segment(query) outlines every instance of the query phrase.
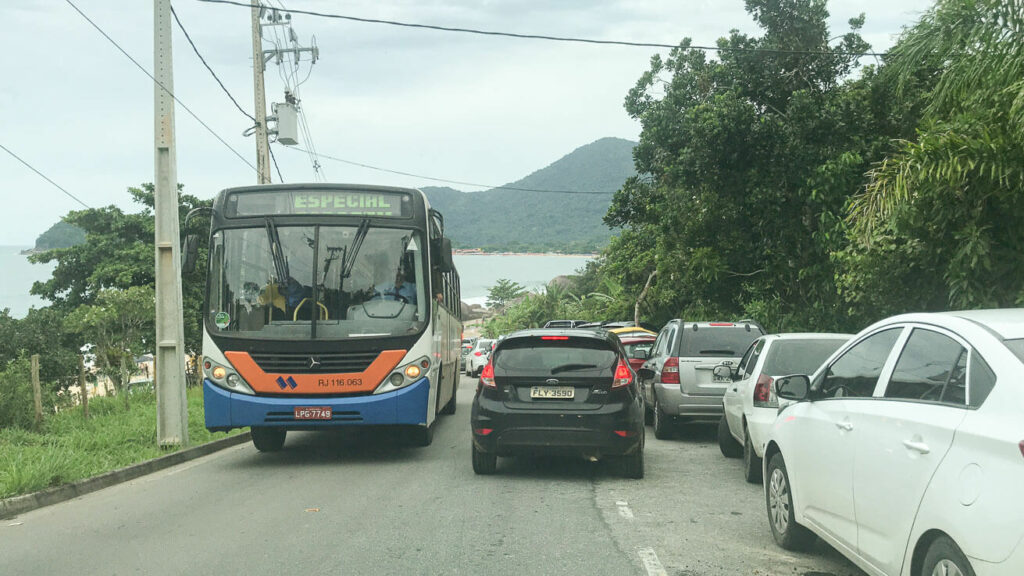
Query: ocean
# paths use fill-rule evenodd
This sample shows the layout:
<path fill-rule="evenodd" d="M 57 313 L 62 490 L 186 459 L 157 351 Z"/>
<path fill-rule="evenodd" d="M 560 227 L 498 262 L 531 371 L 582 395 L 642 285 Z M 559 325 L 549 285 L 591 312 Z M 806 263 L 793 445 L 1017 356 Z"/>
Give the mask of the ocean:
<path fill-rule="evenodd" d="M 463 301 L 472 304 L 485 304 L 489 288 L 495 285 L 498 279 L 506 278 L 516 282 L 530 290 L 539 290 L 557 276 L 572 274 L 584 267 L 590 257 L 584 256 L 532 255 L 455 255 L 454 260 L 459 273 Z M 51 275 L 55 264 L 31 264 L 21 252 L 30 246 L 0 246 L 0 309 L 9 308 L 11 315 L 17 318 L 25 317 L 30 307 L 43 307 L 47 302 L 28 293 L 34 281 L 46 281 Z"/>

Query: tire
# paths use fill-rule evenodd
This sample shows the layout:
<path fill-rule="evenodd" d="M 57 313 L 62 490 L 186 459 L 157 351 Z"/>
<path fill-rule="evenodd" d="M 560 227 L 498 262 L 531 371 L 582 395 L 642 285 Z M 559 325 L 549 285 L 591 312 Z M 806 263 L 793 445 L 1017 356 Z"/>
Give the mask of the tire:
<path fill-rule="evenodd" d="M 636 479 L 642 479 L 644 476 L 644 447 L 643 430 L 641 430 L 641 441 L 639 447 L 635 453 L 621 458 L 620 463 L 623 476 L 627 478 Z"/>
<path fill-rule="evenodd" d="M 456 408 L 457 384 L 453 388 L 451 397 L 448 403 L 441 409 L 441 414 L 450 415 L 455 414 Z"/>
<path fill-rule="evenodd" d="M 644 400 L 644 425 L 653 425 L 653 412 L 651 408 L 646 401 L 646 397 Z"/>
<path fill-rule="evenodd" d="M 282 428 L 256 427 L 251 427 L 250 431 L 252 441 L 257 450 L 261 452 L 275 452 L 281 450 L 285 442 L 287 431 Z"/>
<path fill-rule="evenodd" d="M 952 540 L 945 536 L 940 536 L 930 544 L 922 566 L 921 576 L 947 575 L 954 576 L 958 574 L 964 576 L 975 576 L 975 572 L 964 554 Z"/>
<path fill-rule="evenodd" d="M 718 426 L 718 443 L 722 454 L 727 458 L 739 458 L 742 454 L 742 447 L 732 436 L 728 426 L 727 418 L 723 414 Z"/>
<path fill-rule="evenodd" d="M 474 444 L 472 446 L 472 464 L 474 472 L 479 475 L 489 475 L 494 474 L 496 470 L 497 458 L 496 454 L 491 454 L 479 451 Z"/>
<path fill-rule="evenodd" d="M 669 418 L 660 407 L 660 402 L 655 393 L 655 401 L 653 411 L 653 416 L 652 425 L 654 429 L 655 437 L 658 439 L 667 439 L 670 435 L 670 425 Z"/>
<path fill-rule="evenodd" d="M 757 484 L 763 484 L 762 458 L 758 457 L 755 452 L 749 435 L 749 431 L 745 429 L 744 434 L 744 443 L 742 451 L 744 470 L 744 478 L 748 483 Z"/>
<path fill-rule="evenodd" d="M 815 535 L 806 528 L 795 521 L 789 480 L 783 456 L 779 453 L 773 456 L 769 462 L 765 494 L 767 512 L 769 523 L 773 537 L 778 545 L 786 550 L 797 551 L 807 550 L 815 541 Z"/>
<path fill-rule="evenodd" d="M 412 429 L 410 433 L 410 443 L 415 446 L 424 447 L 428 446 L 432 443 L 433 435 L 433 426 L 417 426 Z"/>

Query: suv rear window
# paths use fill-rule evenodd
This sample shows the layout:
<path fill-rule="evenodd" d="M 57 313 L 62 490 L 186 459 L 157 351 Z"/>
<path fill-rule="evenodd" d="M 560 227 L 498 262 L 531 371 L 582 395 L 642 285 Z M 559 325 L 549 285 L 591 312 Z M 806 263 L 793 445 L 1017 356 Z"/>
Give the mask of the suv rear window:
<path fill-rule="evenodd" d="M 783 376 L 795 374 L 811 375 L 846 341 L 839 339 L 828 339 L 826 340 L 780 340 L 773 343 L 766 359 L 762 373 L 772 376 Z"/>
<path fill-rule="evenodd" d="M 567 340 L 543 340 L 537 336 L 529 338 L 518 338 L 505 342 L 499 349 L 495 359 L 495 370 L 525 376 L 556 376 L 560 374 L 577 374 L 601 372 L 614 372 L 618 359 L 617 353 L 608 343 L 598 340 L 586 338 L 571 338 Z"/>
<path fill-rule="evenodd" d="M 695 331 L 691 325 L 687 325 L 680 330 L 678 357 L 697 357 L 702 356 L 725 357 L 740 357 L 754 340 L 762 335 L 761 331 L 752 326 L 749 331 L 745 326 L 701 326 Z"/>

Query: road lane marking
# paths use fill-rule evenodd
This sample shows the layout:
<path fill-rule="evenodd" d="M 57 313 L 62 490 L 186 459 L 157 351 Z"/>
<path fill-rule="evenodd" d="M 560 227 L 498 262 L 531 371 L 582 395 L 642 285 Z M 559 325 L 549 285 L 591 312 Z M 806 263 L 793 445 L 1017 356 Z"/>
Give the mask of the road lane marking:
<path fill-rule="evenodd" d="M 652 548 L 645 548 L 638 551 L 640 558 L 648 576 L 668 576 L 666 571 L 660 562 L 655 552 Z"/>
<path fill-rule="evenodd" d="M 618 508 L 619 513 L 622 517 L 630 520 L 634 519 L 634 515 L 628 506 L 628 503 L 624 501 L 617 501 L 616 504 Z"/>

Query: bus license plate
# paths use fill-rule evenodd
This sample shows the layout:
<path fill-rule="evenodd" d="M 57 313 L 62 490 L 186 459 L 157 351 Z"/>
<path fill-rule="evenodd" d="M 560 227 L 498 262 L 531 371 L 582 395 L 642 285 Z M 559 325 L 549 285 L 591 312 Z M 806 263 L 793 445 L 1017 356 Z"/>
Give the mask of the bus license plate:
<path fill-rule="evenodd" d="M 575 388 L 571 386 L 533 386 L 530 393 L 531 398 L 548 399 L 573 399 Z"/>
<path fill-rule="evenodd" d="M 332 409 L 329 405 L 325 407 L 294 407 L 294 418 L 297 420 L 330 420 L 332 417 Z"/>

